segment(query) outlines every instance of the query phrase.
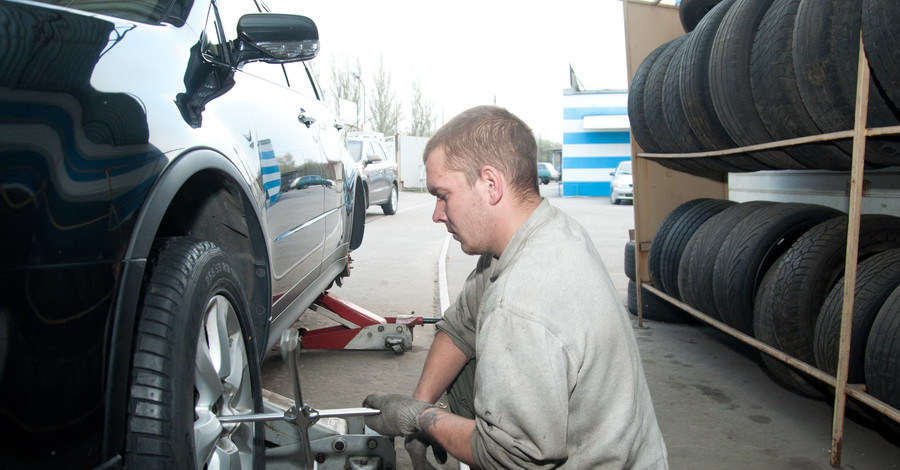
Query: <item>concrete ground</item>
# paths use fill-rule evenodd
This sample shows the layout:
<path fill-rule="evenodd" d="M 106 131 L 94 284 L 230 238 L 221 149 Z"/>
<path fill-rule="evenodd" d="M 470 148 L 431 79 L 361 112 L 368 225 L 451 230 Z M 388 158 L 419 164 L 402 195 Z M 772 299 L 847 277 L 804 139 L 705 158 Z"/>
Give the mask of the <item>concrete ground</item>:
<path fill-rule="evenodd" d="M 832 404 L 801 397 L 779 387 L 765 375 L 755 350 L 710 327 L 667 324 L 645 321 L 645 327 L 634 329 L 662 431 L 667 443 L 672 469 L 830 469 Z M 353 271 L 342 287 L 330 292 L 385 317 L 409 314 L 432 318 L 440 314 L 438 266 L 447 235 L 443 226 L 430 222 L 434 199 L 426 193 L 401 192 L 399 213 L 384 217 L 379 208 L 369 208 L 363 246 L 353 253 Z M 415 327 L 414 347 L 401 356 L 385 351 L 302 351 L 300 365 L 303 394 L 308 403 L 317 408 L 358 407 L 368 393 L 412 393 L 434 333 L 433 326 Z M 561 198 L 556 183 L 542 186 L 542 193 L 552 203 L 580 221 L 589 230 L 624 303 L 628 281 L 624 273 L 624 247 L 633 224 L 633 206 L 612 206 L 607 198 Z M 900 469 L 900 448 L 871 428 L 849 419 L 845 423 L 841 469 Z M 462 253 L 457 242 L 451 240 L 445 260 L 448 291 L 453 299 L 473 265 L 476 259 Z M 286 396 L 292 396 L 289 372 L 276 351 L 271 351 L 263 364 L 263 387 Z M 317 328 L 334 324 L 311 311 L 301 318 L 297 326 Z M 411 469 L 408 457 L 398 443 L 398 466 Z M 443 468 L 456 468 L 452 459 Z"/>

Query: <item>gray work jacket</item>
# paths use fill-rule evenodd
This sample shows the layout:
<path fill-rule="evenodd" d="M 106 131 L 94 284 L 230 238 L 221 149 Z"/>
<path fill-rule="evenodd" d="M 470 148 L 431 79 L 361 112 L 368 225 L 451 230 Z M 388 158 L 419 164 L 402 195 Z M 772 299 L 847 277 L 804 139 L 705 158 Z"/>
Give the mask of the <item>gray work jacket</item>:
<path fill-rule="evenodd" d="M 479 468 L 667 468 L 667 453 L 650 397 L 630 319 L 589 236 L 582 226 L 544 200 L 515 234 L 499 259 L 483 254 L 456 301 L 437 325 L 471 359 L 477 359 L 474 396 L 476 424 L 471 446 Z"/>

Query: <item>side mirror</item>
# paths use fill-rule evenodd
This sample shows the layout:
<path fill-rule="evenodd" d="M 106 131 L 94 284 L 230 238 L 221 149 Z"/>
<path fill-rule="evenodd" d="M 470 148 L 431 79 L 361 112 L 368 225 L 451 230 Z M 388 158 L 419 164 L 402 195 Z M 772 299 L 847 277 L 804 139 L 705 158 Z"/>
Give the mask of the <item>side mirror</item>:
<path fill-rule="evenodd" d="M 611 176 L 615 176 L 615 171 L 613 171 L 609 173 Z"/>
<path fill-rule="evenodd" d="M 374 163 L 383 161 L 383 159 L 380 155 L 372 154 L 368 154 L 366 158 L 366 162 L 369 163 Z"/>
<path fill-rule="evenodd" d="M 284 14 L 266 13 L 256 13 L 242 16 L 238 22 L 237 29 L 238 37 L 236 44 L 237 65 L 252 61 L 263 61 L 277 63 L 282 63 L 309 60 L 315 57 L 319 50 L 319 37 L 317 27 L 313 21 L 305 16 Z"/>

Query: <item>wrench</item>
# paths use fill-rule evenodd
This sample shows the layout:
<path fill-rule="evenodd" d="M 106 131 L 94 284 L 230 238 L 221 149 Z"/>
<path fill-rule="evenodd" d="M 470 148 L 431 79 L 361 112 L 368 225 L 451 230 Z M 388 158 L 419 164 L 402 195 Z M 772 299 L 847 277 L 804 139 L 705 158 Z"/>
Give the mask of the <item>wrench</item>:
<path fill-rule="evenodd" d="M 294 405 L 283 413 L 254 413 L 237 415 L 219 416 L 219 422 L 224 424 L 231 423 L 282 420 L 297 426 L 303 442 L 307 468 L 309 470 L 314 469 L 314 460 L 310 446 L 309 433 L 309 427 L 322 418 L 336 417 L 340 418 L 360 416 L 368 416 L 380 414 L 380 410 L 365 407 L 353 408 L 316 410 L 303 402 L 297 361 L 297 357 L 300 347 L 299 332 L 294 329 L 289 329 L 282 332 L 281 345 L 282 359 L 287 359 L 293 381 Z"/>

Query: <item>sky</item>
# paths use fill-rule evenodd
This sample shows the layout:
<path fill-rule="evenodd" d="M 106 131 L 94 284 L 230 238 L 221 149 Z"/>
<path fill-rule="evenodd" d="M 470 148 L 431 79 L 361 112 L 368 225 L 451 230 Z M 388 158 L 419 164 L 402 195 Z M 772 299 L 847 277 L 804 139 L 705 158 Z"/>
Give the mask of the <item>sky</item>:
<path fill-rule="evenodd" d="M 618 0 L 556 0 L 545 2 L 519 2 L 504 0 L 457 0 L 437 3 L 407 0 L 380 2 L 355 0 L 331 1 L 265 0 L 273 11 L 301 14 L 314 20 L 319 30 L 321 52 L 315 60 L 322 87 L 330 91 L 330 73 L 332 61 L 355 63 L 359 58 L 368 100 L 374 87 L 372 76 L 381 59 L 391 75 L 392 88 L 402 103 L 403 117 L 410 116 L 409 96 L 413 79 L 420 81 L 424 97 L 434 105 L 437 126 L 470 107 L 485 104 L 495 104 L 506 108 L 524 120 L 540 138 L 561 143 L 563 134 L 562 111 L 563 90 L 569 88 L 569 63 L 586 90 L 627 89 L 627 79 L 622 1 Z"/>

